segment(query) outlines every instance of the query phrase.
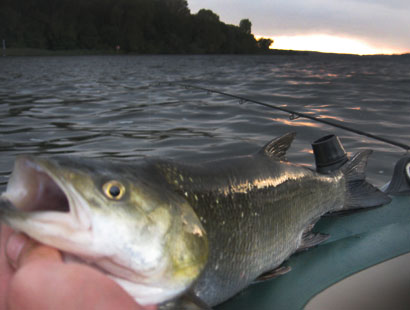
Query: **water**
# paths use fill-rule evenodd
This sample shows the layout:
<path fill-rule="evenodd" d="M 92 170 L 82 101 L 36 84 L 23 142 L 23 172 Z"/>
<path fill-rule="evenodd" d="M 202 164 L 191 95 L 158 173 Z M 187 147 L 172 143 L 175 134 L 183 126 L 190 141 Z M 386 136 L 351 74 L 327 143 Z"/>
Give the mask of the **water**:
<path fill-rule="evenodd" d="M 339 136 L 350 155 L 360 150 L 369 148 L 375 150 L 368 164 L 368 179 L 379 187 L 389 180 L 396 160 L 405 153 L 401 148 L 302 118 L 290 120 L 288 114 L 253 104 L 211 93 L 188 89 L 163 82 L 180 82 L 203 86 L 292 109 L 359 129 L 404 143 L 409 145 L 410 113 L 410 57 L 302 56 L 87 56 L 83 57 L 0 57 L 0 192 L 4 189 L 16 155 L 25 153 L 36 154 L 66 154 L 89 157 L 120 158 L 128 162 L 143 156 L 157 156 L 192 162 L 254 152 L 271 139 L 289 131 L 296 131 L 298 135 L 289 153 L 290 160 L 314 167 L 310 143 L 330 132 Z"/>

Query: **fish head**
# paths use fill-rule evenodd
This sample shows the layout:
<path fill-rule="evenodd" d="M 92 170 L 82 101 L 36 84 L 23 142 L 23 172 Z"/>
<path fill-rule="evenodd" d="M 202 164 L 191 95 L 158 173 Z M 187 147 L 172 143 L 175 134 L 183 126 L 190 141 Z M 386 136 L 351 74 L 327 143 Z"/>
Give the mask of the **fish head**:
<path fill-rule="evenodd" d="M 135 168 L 123 164 L 69 157 L 44 158 L 27 156 L 17 157 L 6 191 L 2 195 L 2 199 L 10 202 L 14 207 L 0 208 L 0 218 L 15 229 L 23 232 L 40 242 L 60 249 L 67 260 L 74 260 L 94 266 L 115 280 L 141 304 L 150 304 L 159 303 L 177 296 L 187 289 L 199 275 L 206 263 L 208 252 L 207 236 L 198 218 L 186 200 L 169 189 L 147 169 Z"/>

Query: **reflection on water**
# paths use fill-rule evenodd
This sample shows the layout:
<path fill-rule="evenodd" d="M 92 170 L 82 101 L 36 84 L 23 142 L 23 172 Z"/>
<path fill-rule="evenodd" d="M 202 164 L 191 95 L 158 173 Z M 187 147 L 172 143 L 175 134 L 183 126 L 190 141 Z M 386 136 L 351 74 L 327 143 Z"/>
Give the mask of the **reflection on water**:
<path fill-rule="evenodd" d="M 398 148 L 325 125 L 301 118 L 290 120 L 288 114 L 247 102 L 243 102 L 219 95 L 175 86 L 159 82 L 176 81 L 203 86 L 269 103 L 337 122 L 402 142 L 407 144 L 410 124 L 409 102 L 410 60 L 403 57 L 365 57 L 343 56 L 333 57 L 313 56 L 130 56 L 88 56 L 84 57 L 4 57 L 0 59 L 0 151 L 0 186 L 4 186 L 16 155 L 24 153 L 43 154 L 73 154 L 79 156 L 117 158 L 130 161 L 142 156 L 164 156 L 187 161 L 196 161 L 254 152 L 272 138 L 289 131 L 296 131 L 298 135 L 289 153 L 289 158 L 308 166 L 314 165 L 309 143 L 330 132 L 339 135 L 346 149 L 352 152 L 367 148 L 375 149 L 368 166 L 370 179 L 380 185 L 388 180 L 395 161 L 403 152 Z"/>
<path fill-rule="evenodd" d="M 316 116 L 321 119 L 329 119 L 336 120 L 343 123 L 344 119 L 340 117 L 328 115 L 323 115 L 324 114 Z M 325 109 L 323 112 L 326 111 Z"/>
<path fill-rule="evenodd" d="M 301 150 L 300 151 L 300 152 L 304 152 L 309 154 L 313 154 L 313 150 L 309 148 L 305 148 Z"/>
<path fill-rule="evenodd" d="M 300 118 L 295 120 L 286 119 L 278 118 L 271 118 L 272 121 L 286 125 L 292 126 L 311 127 L 318 128 L 322 126 L 322 125 L 323 124 L 312 121 L 306 121 L 305 119 L 301 120 Z"/>
<path fill-rule="evenodd" d="M 361 110 L 361 107 L 347 107 L 347 109 L 356 110 Z"/>

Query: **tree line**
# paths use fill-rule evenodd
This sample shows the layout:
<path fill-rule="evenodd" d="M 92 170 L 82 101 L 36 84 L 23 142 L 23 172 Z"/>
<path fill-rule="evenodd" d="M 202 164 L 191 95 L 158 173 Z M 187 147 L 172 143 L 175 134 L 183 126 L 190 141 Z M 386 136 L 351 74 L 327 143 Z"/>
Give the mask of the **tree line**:
<path fill-rule="evenodd" d="M 0 0 L 0 39 L 6 40 L 7 46 L 17 48 L 35 48 L 55 50 L 87 49 L 100 50 L 112 50 L 119 49 L 124 52 L 143 53 L 255 53 L 267 50 L 272 41 L 267 39 L 256 40 L 251 32 L 251 22 L 247 19 L 241 20 L 238 26 L 226 24 L 220 20 L 219 16 L 210 10 L 202 9 L 195 14 L 191 14 L 186 0 Z"/>

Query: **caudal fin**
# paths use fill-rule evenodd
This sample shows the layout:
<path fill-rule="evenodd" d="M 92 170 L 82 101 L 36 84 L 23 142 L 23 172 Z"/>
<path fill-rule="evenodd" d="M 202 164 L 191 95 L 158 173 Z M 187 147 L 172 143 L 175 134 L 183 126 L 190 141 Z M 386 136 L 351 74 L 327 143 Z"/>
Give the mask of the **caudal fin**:
<path fill-rule="evenodd" d="M 374 186 L 369 183 L 365 180 L 365 171 L 368 158 L 372 152 L 371 150 L 366 150 L 358 153 L 341 168 L 342 172 L 345 173 L 347 194 L 345 205 L 343 210 L 350 210 L 364 208 L 381 206 L 390 202 L 391 198 Z"/>

